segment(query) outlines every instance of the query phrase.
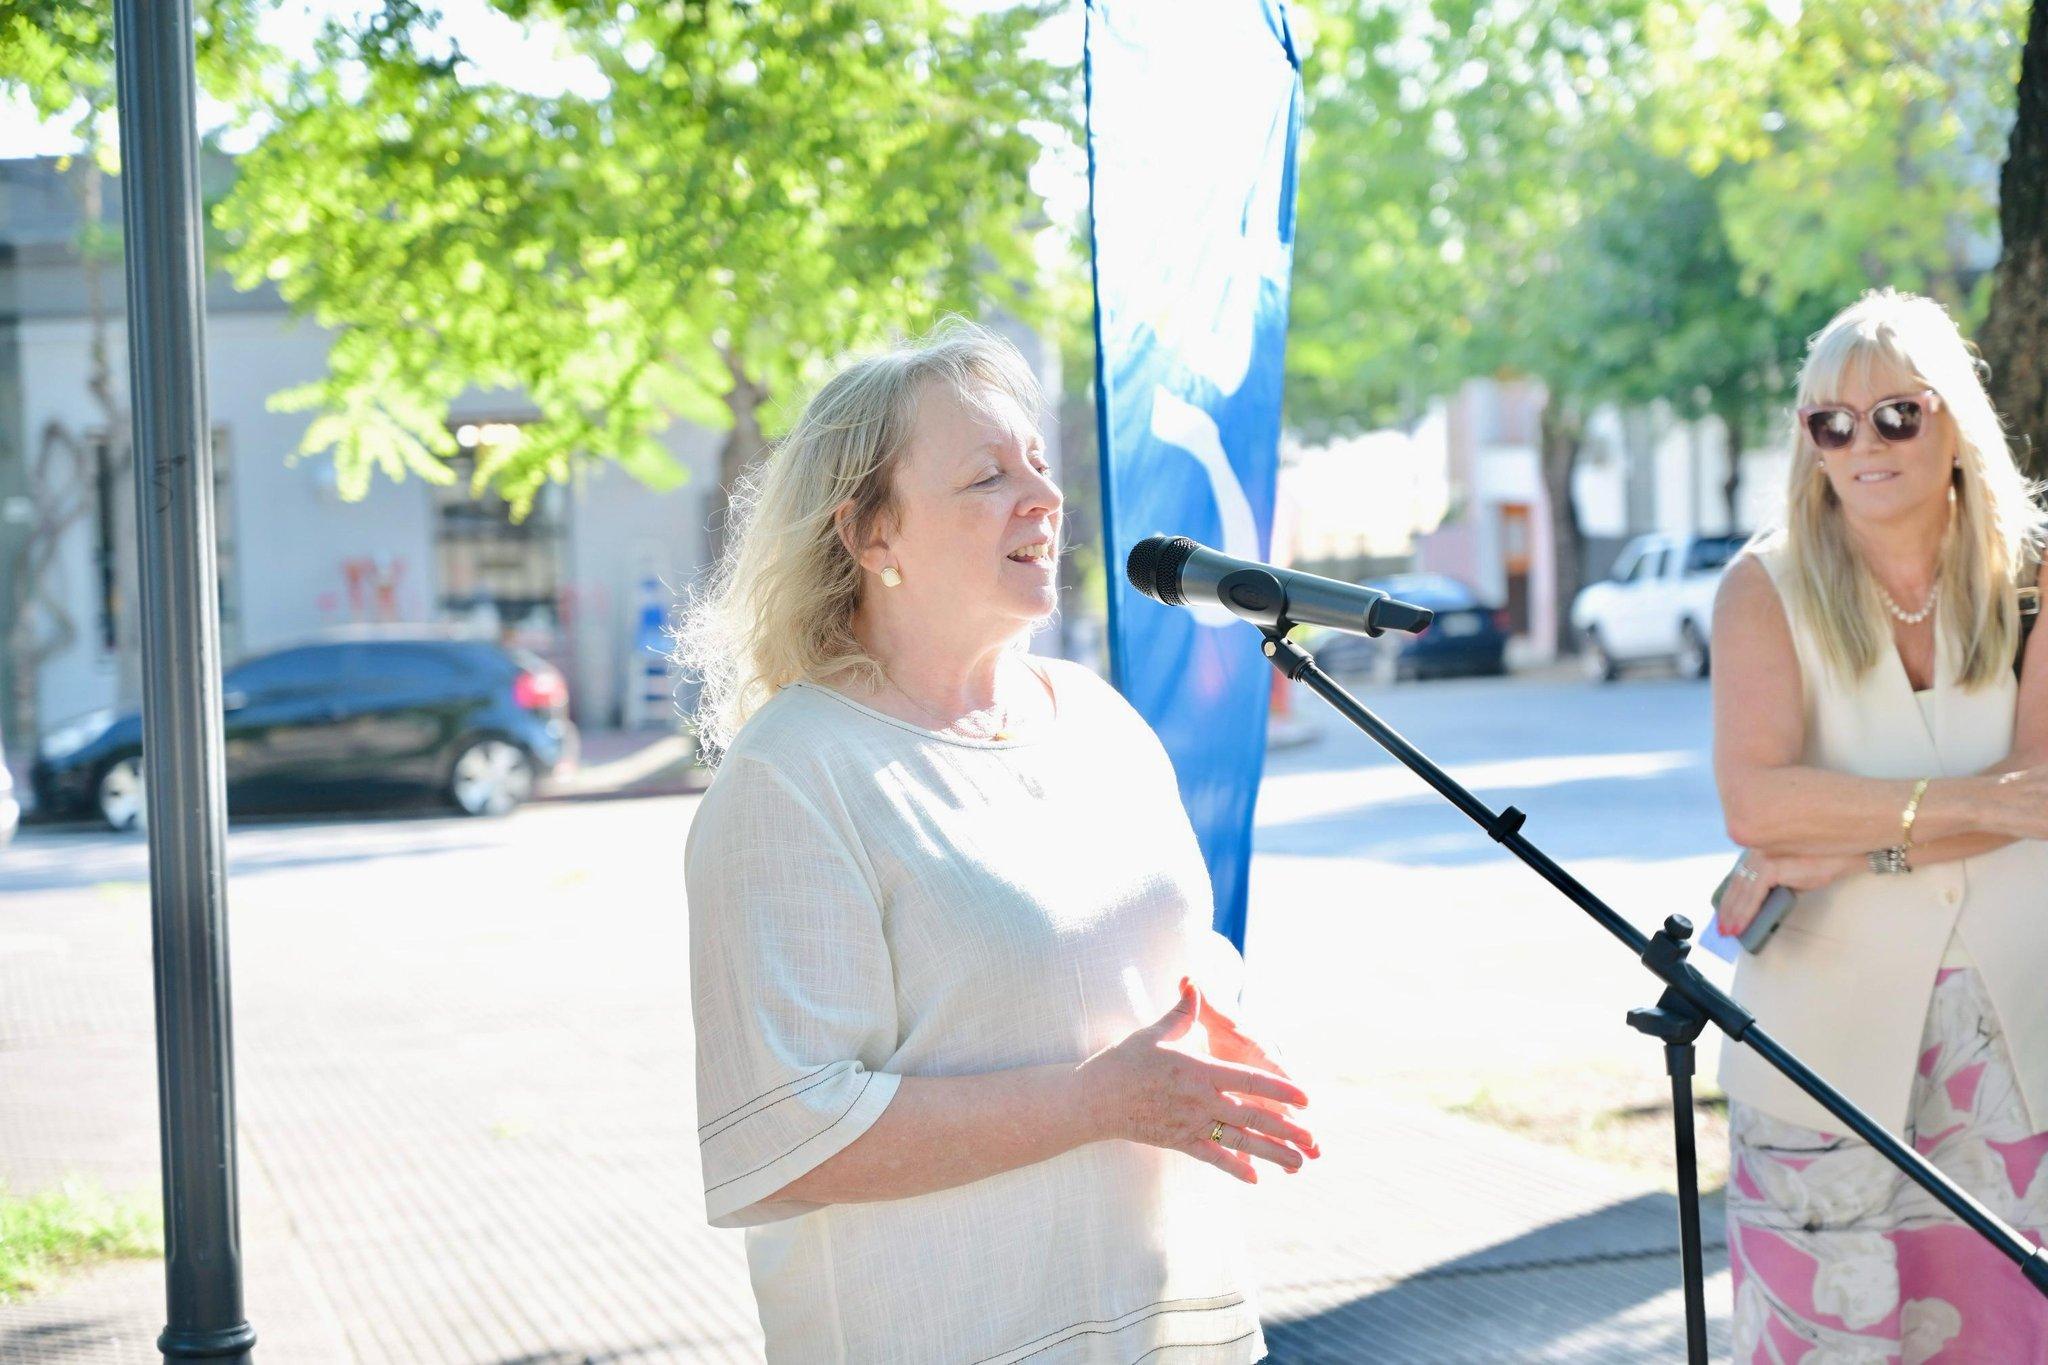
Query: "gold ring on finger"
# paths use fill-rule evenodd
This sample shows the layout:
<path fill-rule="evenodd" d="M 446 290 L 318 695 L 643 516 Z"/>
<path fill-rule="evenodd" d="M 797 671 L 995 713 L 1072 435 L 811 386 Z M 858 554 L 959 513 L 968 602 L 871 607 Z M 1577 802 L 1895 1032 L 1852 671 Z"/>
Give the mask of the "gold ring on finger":
<path fill-rule="evenodd" d="M 1216 1121 L 1213 1127 L 1209 1138 L 1213 1141 L 1222 1142 L 1225 1125 L 1220 1121 Z"/>

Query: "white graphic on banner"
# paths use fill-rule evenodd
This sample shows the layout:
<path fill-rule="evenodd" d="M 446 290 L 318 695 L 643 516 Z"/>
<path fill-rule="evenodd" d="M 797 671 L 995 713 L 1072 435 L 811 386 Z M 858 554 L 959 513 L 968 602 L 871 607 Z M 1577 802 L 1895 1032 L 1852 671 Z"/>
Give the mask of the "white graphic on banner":
<path fill-rule="evenodd" d="M 1150 430 L 1156 438 L 1191 455 L 1206 474 L 1220 521 L 1222 543 L 1217 548 L 1231 556 L 1255 560 L 1260 558 L 1256 521 L 1249 500 L 1223 446 L 1221 434 L 1212 416 L 1162 387 L 1155 389 Z M 1223 627 L 1240 619 L 1219 603 L 1190 604 L 1189 609 L 1201 625 Z"/>

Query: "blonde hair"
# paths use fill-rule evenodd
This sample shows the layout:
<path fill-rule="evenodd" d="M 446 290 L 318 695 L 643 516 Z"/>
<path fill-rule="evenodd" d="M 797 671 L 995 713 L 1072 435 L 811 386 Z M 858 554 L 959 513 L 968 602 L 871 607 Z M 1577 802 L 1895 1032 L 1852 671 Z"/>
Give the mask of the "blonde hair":
<path fill-rule="evenodd" d="M 981 411 L 993 395 L 1006 395 L 1035 422 L 1044 403 L 1039 385 L 1016 346 L 983 326 L 949 317 L 922 340 L 847 363 L 814 393 L 790 433 L 731 489 L 728 541 L 707 586 L 690 594 L 669 660 L 702 681 L 691 723 L 706 761 L 714 763 L 752 714 L 789 683 L 848 675 L 872 689 L 882 685 L 881 665 L 868 654 L 851 629 L 865 574 L 835 524 L 835 509 L 851 500 L 845 533 L 857 545 L 897 510 L 893 479 L 911 438 L 919 402 L 926 389 L 936 385 Z"/>
<path fill-rule="evenodd" d="M 1951 474 L 1953 518 L 1939 564 L 1939 648 L 1950 652 L 1959 684 L 1972 689 L 1992 681 L 2010 662 L 2017 640 L 2017 605 L 2011 585 L 2045 519 L 2034 486 L 2021 473 L 1983 383 L 1984 369 L 1946 311 L 1933 299 L 1886 289 L 1870 291 L 1831 320 L 1813 339 L 1799 377 L 1797 406 L 1832 401 L 1851 377 L 1868 386 L 1880 378 L 1901 377 L 1909 387 L 1932 389 L 1942 401 L 1930 420 L 1955 434 L 1957 467 Z M 1811 437 L 1794 418 L 1794 445 L 1781 535 L 1788 550 L 1793 605 L 1811 626 L 1824 661 L 1846 679 L 1858 677 L 1875 666 L 1892 642 L 1877 583 L 1859 557 Z"/>

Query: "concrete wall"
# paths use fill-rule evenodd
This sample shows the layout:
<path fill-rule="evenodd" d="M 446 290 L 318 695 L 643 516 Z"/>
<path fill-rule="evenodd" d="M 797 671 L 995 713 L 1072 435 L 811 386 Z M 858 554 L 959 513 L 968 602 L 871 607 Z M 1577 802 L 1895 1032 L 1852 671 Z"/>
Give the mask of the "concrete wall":
<path fill-rule="evenodd" d="M 216 426 L 225 426 L 234 448 L 233 496 L 246 654 L 264 650 L 324 626 L 372 614 L 370 603 L 360 614 L 350 601 L 350 562 L 373 561 L 379 574 L 395 581 L 396 616 L 404 620 L 429 620 L 434 595 L 432 538 L 426 486 L 414 477 L 396 484 L 379 471 L 362 502 L 346 503 L 335 489 L 331 451 L 287 464 L 303 436 L 310 414 L 267 412 L 268 395 L 325 374 L 328 338 L 322 329 L 280 314 L 244 313 L 208 319 L 209 398 Z"/>

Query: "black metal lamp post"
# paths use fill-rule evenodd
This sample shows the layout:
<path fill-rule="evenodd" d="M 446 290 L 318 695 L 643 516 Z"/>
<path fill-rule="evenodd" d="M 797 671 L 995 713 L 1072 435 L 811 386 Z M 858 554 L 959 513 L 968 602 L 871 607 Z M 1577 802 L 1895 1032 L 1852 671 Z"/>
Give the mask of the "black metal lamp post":
<path fill-rule="evenodd" d="M 211 452 L 203 370 L 204 253 L 199 204 L 191 0 L 117 0 L 114 7 L 142 606 L 144 762 L 153 923 L 168 1314 L 158 1346 L 166 1360 L 249 1362 L 256 1335 L 244 1315 L 239 1242 L 231 1015 L 225 908 L 225 793 Z"/>

